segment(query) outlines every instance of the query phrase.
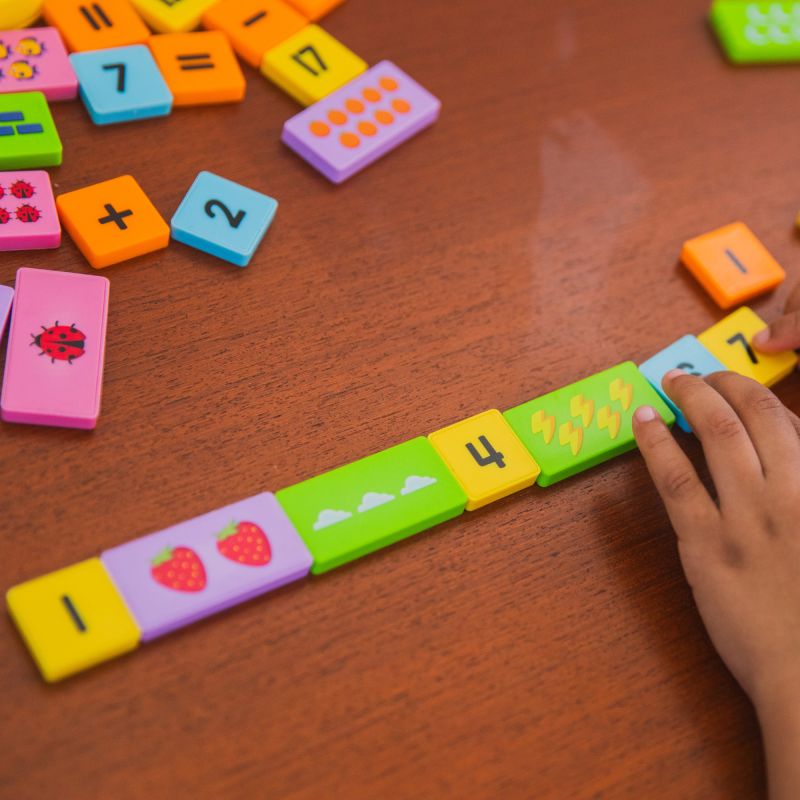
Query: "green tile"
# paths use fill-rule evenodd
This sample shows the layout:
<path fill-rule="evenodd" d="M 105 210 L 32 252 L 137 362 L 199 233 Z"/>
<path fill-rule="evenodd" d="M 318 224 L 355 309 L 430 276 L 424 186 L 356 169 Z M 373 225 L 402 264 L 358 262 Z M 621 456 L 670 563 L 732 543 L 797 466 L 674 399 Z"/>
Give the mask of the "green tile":
<path fill-rule="evenodd" d="M 419 437 L 277 492 L 277 498 L 314 557 L 313 573 L 320 574 L 457 516 L 464 511 L 468 497 L 425 437 Z"/>
<path fill-rule="evenodd" d="M 41 92 L 26 92 L 20 93 L 0 94 L 0 169 L 24 169 L 38 167 L 56 166 L 62 163 L 62 145 L 45 97 Z"/>
<path fill-rule="evenodd" d="M 541 486 L 547 486 L 608 460 L 636 447 L 632 429 L 632 414 L 641 405 L 652 405 L 669 425 L 675 424 L 674 414 L 631 361 L 625 363 L 530 401 L 505 412 L 504 416 L 543 470 L 536 482 Z"/>
<path fill-rule="evenodd" d="M 787 62 L 800 60 L 800 2 L 744 2 L 740 0 L 715 0 L 710 10 L 710 20 L 718 38 L 730 61 L 737 63 Z"/>

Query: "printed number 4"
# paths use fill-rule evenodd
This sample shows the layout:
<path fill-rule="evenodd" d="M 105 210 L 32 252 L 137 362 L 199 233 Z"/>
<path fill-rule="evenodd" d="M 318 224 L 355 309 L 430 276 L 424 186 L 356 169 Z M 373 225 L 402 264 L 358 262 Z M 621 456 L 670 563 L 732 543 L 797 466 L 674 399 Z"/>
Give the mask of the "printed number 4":
<path fill-rule="evenodd" d="M 736 333 L 727 340 L 727 344 L 734 345 L 739 342 L 744 347 L 749 358 L 752 364 L 756 365 L 759 363 L 758 358 L 745 337 L 742 333 Z"/>
<path fill-rule="evenodd" d="M 497 452 L 484 435 L 478 437 L 478 441 L 486 449 L 486 455 L 481 455 L 473 444 L 470 442 L 466 444 L 466 449 L 478 465 L 482 467 L 496 464 L 500 469 L 505 468 L 504 456 L 502 452 Z"/>
<path fill-rule="evenodd" d="M 310 72 L 313 76 L 319 76 L 322 71 L 327 71 L 327 67 L 319 54 L 312 45 L 308 45 L 292 55 L 292 59 L 296 61 L 299 65 Z M 303 55 L 308 53 L 313 56 L 319 66 L 316 68 L 311 64 L 306 63 L 303 59 Z"/>
<path fill-rule="evenodd" d="M 230 227 L 234 228 L 238 228 L 246 216 L 245 210 L 240 210 L 234 215 L 226 205 L 222 201 L 215 199 L 211 199 L 205 204 L 204 211 L 212 219 L 216 217 L 213 209 L 218 208 L 225 217 Z"/>

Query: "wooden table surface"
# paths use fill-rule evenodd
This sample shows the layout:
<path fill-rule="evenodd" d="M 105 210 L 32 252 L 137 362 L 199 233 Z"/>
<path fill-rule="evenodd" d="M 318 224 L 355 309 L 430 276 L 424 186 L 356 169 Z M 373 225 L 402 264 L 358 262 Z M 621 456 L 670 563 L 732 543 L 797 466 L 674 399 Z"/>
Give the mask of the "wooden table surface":
<path fill-rule="evenodd" d="M 112 284 L 103 411 L 94 433 L 3 424 L 0 433 L 0 586 L 4 588 L 265 489 L 273 491 L 490 407 L 504 409 L 624 360 L 641 361 L 686 332 L 700 332 L 722 316 L 676 260 L 684 239 L 741 217 L 797 280 L 799 245 L 792 222 L 800 200 L 798 68 L 732 68 L 723 61 L 705 22 L 706 0 L 564 0 L 552 4 L 522 0 L 350 0 L 322 24 L 370 63 L 390 57 L 444 101 L 437 126 L 341 187 L 333 187 L 279 143 L 281 125 L 298 110 L 294 102 L 248 68 L 248 94 L 241 105 L 176 110 L 168 119 L 100 129 L 92 126 L 80 102 L 53 109 L 65 146 L 64 166 L 52 172 L 58 193 L 131 172 L 168 219 L 198 170 L 205 168 L 277 197 L 281 205 L 271 232 L 250 267 L 242 271 L 181 245 L 104 271 Z M 531 489 L 319 578 L 309 579 L 183 630 L 59 685 L 44 685 L 7 615 L 0 623 L 0 797 L 12 799 L 238 798 L 383 800 L 398 798 L 763 798 L 763 764 L 754 712 L 710 646 L 681 572 L 672 531 L 637 452 L 548 489 Z M 21 265 L 92 273 L 68 238 L 57 252 L 2 254 L 0 281 L 11 285 Z M 777 390 L 786 403 L 800 407 L 800 380 L 796 374 Z M 753 305 L 771 319 L 783 303 L 784 290 Z M 683 445 L 698 461 L 698 444 L 682 434 Z"/>

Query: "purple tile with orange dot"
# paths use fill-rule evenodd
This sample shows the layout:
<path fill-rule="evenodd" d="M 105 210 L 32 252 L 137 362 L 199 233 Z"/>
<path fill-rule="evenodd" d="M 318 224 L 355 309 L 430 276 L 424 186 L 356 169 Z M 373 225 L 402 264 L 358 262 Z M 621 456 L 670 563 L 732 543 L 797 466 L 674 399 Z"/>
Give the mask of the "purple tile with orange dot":
<path fill-rule="evenodd" d="M 57 248 L 61 241 L 61 228 L 57 212 L 50 179 L 46 170 L 0 172 L 0 251 Z"/>
<path fill-rule="evenodd" d="M 78 80 L 71 64 L 59 31 L 52 27 L 42 27 L 0 31 L 0 93 L 36 91 L 41 91 L 50 102 L 76 99 L 78 91 Z"/>
<path fill-rule="evenodd" d="M 100 557 L 140 628 L 143 642 L 155 638 L 222 610 L 306 576 L 313 564 L 311 555 L 272 493 L 263 493 L 105 551 Z"/>
<path fill-rule="evenodd" d="M 383 60 L 343 87 L 288 120 L 283 127 L 282 141 L 334 183 L 342 182 L 436 121 L 441 107 L 440 101 L 391 62 Z"/>

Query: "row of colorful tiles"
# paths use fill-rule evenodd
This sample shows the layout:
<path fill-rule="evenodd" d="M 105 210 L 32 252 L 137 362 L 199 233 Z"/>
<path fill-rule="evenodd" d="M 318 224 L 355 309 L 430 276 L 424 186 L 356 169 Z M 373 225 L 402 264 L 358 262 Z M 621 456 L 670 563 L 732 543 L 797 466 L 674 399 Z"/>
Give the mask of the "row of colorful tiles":
<path fill-rule="evenodd" d="M 636 447 L 631 425 L 634 410 L 642 405 L 652 405 L 668 425 L 675 421 L 672 403 L 664 397 L 659 381 L 667 370 L 678 367 L 699 374 L 728 367 L 771 386 L 798 365 L 795 353 L 766 356 L 756 353 L 749 341 L 765 325 L 749 308 L 741 308 L 697 337 L 685 336 L 638 368 L 629 361 L 506 411 L 489 410 L 277 492 L 264 493 L 103 552 L 101 556 L 20 584 L 7 591 L 7 607 L 46 680 L 54 681 L 131 650 L 139 644 L 312 573 L 323 573 L 532 485 L 548 486 Z"/>

